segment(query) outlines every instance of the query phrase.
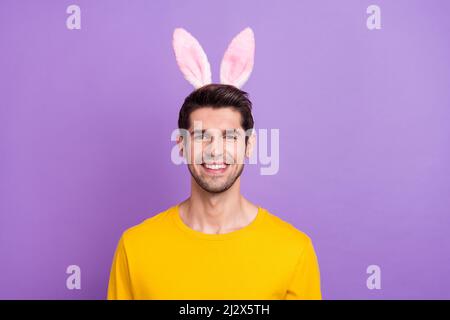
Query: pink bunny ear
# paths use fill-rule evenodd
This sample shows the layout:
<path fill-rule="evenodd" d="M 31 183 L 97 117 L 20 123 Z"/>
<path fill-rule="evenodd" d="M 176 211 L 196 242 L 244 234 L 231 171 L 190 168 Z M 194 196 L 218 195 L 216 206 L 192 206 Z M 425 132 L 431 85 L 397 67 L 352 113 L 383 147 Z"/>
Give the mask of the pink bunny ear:
<path fill-rule="evenodd" d="M 242 31 L 232 40 L 225 53 L 221 63 L 220 73 L 221 83 L 233 85 L 239 88 L 245 84 L 249 77 L 252 71 L 254 63 L 254 57 L 255 45 L 254 34 L 251 28 L 248 27 Z"/>
<path fill-rule="evenodd" d="M 188 32 L 182 28 L 175 28 L 173 35 L 173 45 L 178 65 L 186 80 L 196 88 L 202 87 L 207 84 L 211 83 L 211 73 L 210 66 L 206 54 L 197 40 Z"/>

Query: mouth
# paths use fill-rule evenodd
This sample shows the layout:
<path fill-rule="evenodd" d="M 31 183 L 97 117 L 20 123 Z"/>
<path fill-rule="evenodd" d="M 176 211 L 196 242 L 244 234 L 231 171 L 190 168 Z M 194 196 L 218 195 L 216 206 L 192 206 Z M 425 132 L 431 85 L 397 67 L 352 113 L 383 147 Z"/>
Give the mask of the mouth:
<path fill-rule="evenodd" d="M 222 163 L 214 164 L 208 164 L 204 163 L 201 165 L 204 171 L 210 174 L 221 174 L 225 172 L 228 169 L 229 165 L 229 164 Z"/>

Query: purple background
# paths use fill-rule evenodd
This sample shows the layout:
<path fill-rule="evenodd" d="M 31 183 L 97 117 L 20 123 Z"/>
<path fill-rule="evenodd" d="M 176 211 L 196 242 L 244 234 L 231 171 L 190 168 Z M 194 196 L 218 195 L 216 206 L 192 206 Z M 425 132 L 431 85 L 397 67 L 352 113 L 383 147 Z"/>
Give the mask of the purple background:
<path fill-rule="evenodd" d="M 246 166 L 242 183 L 243 194 L 311 236 L 321 265 L 323 299 L 384 299 L 450 298 L 450 126 L 450 37 L 449 1 L 196 1 L 1 1 L 0 8 L 0 298 L 104 299 L 114 250 L 122 231 L 188 197 L 190 174 L 184 166 L 175 166 L 169 158 L 173 143 L 170 138 L 183 99 L 192 89 L 179 72 L 171 46 L 173 28 L 181 26 L 190 31 L 201 43 L 211 62 L 213 81 L 218 82 L 219 62 L 231 38 L 248 25 L 253 28 L 256 38 L 255 68 L 244 89 L 250 93 L 257 128 L 280 128 L 280 170 L 275 176 L 260 176 L 258 166 Z M 66 29 L 66 9 L 71 3 L 81 6 L 82 30 Z M 81 266 L 81 290 L 66 290 L 66 267 L 72 264 Z M 382 30 L 368 30 L 366 9 L 371 4 L 380 5 Z M 366 268 L 372 264 L 380 265 L 382 290 L 368 290 Z"/>

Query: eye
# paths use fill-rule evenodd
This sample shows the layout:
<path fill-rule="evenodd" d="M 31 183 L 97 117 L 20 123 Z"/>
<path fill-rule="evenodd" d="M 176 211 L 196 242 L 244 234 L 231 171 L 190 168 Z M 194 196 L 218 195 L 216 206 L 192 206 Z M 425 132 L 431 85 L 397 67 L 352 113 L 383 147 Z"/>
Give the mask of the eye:
<path fill-rule="evenodd" d="M 203 134 L 201 133 L 194 133 L 194 140 L 195 140 L 199 141 L 203 139 Z"/>
<path fill-rule="evenodd" d="M 237 140 L 238 137 L 236 132 L 233 130 L 227 130 L 225 133 L 224 138 L 228 141 L 232 141 Z"/>
<path fill-rule="evenodd" d="M 200 133 L 195 133 L 194 136 L 194 140 L 199 141 L 209 141 L 211 138 L 209 134 L 208 133 L 204 133 L 198 132 Z"/>
<path fill-rule="evenodd" d="M 237 140 L 237 136 L 234 134 L 229 134 L 225 136 L 226 140 L 231 140 L 229 141 L 233 140 Z"/>

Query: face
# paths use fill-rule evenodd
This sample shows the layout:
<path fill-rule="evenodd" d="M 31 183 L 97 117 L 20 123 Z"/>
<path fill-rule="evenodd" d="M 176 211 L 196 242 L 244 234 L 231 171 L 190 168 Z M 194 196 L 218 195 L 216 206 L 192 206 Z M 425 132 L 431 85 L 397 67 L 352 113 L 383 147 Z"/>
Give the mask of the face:
<path fill-rule="evenodd" d="M 228 190 L 236 181 L 240 176 L 243 170 L 244 164 L 244 158 L 250 156 L 253 143 L 253 136 L 250 137 L 246 147 L 245 140 L 245 132 L 241 125 L 241 114 L 237 111 L 229 107 L 221 108 L 202 107 L 194 111 L 190 115 L 190 127 L 186 133 L 185 139 L 180 139 L 180 146 L 183 151 L 183 155 L 187 158 L 189 171 L 196 182 L 201 188 L 210 193 L 219 193 Z"/>

